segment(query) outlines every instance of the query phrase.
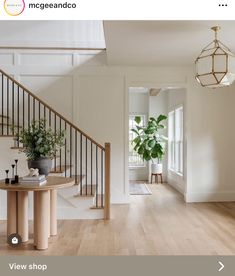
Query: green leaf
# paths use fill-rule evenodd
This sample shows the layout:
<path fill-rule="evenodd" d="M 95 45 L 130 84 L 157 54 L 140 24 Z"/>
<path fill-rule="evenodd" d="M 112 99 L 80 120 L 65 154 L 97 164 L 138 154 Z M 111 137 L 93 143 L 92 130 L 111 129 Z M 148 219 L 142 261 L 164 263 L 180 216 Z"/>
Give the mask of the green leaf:
<path fill-rule="evenodd" d="M 151 160 L 151 156 L 149 151 L 145 150 L 143 154 L 143 158 L 147 161 Z"/>
<path fill-rule="evenodd" d="M 155 127 L 150 127 L 146 129 L 145 132 L 147 134 L 154 134 L 156 129 Z"/>
<path fill-rule="evenodd" d="M 148 141 L 148 145 L 151 149 L 154 148 L 154 147 L 156 143 L 157 142 L 153 139 L 152 139 Z"/>
<path fill-rule="evenodd" d="M 143 145 L 141 146 L 140 146 L 138 150 L 138 154 L 141 155 L 143 154 L 145 149 Z"/>
<path fill-rule="evenodd" d="M 135 119 L 134 119 L 137 124 L 140 124 L 141 120 L 141 117 L 140 116 L 136 116 Z"/>
<path fill-rule="evenodd" d="M 157 120 L 157 124 L 158 124 L 162 121 L 167 119 L 167 116 L 161 114 L 161 115 L 158 116 Z"/>
<path fill-rule="evenodd" d="M 131 131 L 135 132 L 138 136 L 139 134 L 139 132 L 135 129 L 131 129 Z"/>
<path fill-rule="evenodd" d="M 140 137 L 136 137 L 132 142 L 136 144 L 139 144 L 141 141 Z"/>

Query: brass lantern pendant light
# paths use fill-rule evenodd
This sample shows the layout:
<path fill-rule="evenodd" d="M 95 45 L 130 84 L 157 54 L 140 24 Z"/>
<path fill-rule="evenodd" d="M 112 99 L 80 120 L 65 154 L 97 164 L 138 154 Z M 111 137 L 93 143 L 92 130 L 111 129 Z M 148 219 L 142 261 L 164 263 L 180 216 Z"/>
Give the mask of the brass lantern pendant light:
<path fill-rule="evenodd" d="M 214 88 L 228 86 L 232 84 L 235 79 L 235 57 L 233 53 L 223 43 L 217 39 L 217 34 L 220 29 L 219 25 L 211 28 L 215 33 L 215 38 L 213 42 L 212 42 L 203 49 L 200 54 L 197 58 L 195 62 L 196 66 L 196 79 L 203 87 L 207 87 Z"/>

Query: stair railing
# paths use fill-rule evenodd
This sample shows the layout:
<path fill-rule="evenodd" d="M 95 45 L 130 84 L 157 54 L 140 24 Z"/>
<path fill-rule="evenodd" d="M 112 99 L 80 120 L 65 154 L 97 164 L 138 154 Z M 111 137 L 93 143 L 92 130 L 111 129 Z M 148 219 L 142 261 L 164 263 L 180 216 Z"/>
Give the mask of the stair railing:
<path fill-rule="evenodd" d="M 74 177 L 75 184 L 79 184 L 78 196 L 90 196 L 94 197 L 94 204 L 93 208 L 104 208 L 104 215 L 105 219 L 109 219 L 110 215 L 110 144 L 107 143 L 103 146 L 97 142 L 45 102 L 31 92 L 31 91 L 15 80 L 9 75 L 0 69 L 0 92 L 1 98 L 0 105 L 1 109 L 0 116 L 0 137 L 16 137 L 16 132 L 19 133 L 20 129 L 29 126 L 32 120 L 39 120 L 43 117 L 46 121 L 46 127 L 52 128 L 55 133 L 59 131 L 65 130 L 66 134 L 64 148 L 60 150 L 54 159 L 54 163 L 52 173 L 61 173 L 64 171 L 64 177 Z M 21 148 L 18 140 L 16 148 Z"/>

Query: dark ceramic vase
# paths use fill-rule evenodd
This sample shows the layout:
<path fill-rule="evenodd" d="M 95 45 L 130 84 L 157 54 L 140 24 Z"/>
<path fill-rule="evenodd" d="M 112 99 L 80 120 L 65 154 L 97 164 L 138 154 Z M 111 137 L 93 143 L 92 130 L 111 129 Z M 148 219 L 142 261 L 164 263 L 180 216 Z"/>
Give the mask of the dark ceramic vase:
<path fill-rule="evenodd" d="M 37 169 L 39 170 L 39 174 L 42 175 L 48 176 L 49 172 L 50 173 L 52 166 L 52 160 L 49 158 L 43 157 L 41 157 L 34 160 L 28 160 L 28 166 L 29 170 L 31 168 Z"/>

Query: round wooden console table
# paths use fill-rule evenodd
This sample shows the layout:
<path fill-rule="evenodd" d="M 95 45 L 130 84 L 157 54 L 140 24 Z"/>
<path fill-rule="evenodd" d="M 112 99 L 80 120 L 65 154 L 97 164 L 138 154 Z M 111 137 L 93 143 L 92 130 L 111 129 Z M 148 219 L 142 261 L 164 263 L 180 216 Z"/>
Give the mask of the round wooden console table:
<path fill-rule="evenodd" d="M 32 191 L 34 194 L 34 244 L 38 250 L 43 250 L 48 248 L 48 237 L 57 235 L 57 218 L 56 214 L 57 208 L 57 189 L 73 186 L 75 182 L 73 178 L 69 178 L 49 176 L 46 184 L 40 186 L 37 184 L 26 183 L 22 182 L 18 184 L 5 184 L 4 180 L 0 180 L 0 189 L 7 191 L 7 236 L 13 233 L 18 233 L 22 238 L 22 242 L 28 242 L 28 192 Z"/>

